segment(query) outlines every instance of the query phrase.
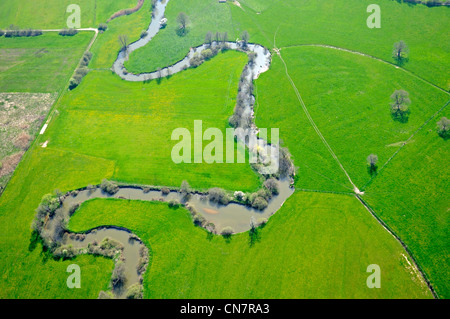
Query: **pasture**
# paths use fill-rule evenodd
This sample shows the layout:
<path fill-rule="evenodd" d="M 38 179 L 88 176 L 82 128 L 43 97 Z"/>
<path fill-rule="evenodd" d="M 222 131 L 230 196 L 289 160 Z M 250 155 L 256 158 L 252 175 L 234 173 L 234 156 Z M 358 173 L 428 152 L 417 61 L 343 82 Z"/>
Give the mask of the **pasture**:
<path fill-rule="evenodd" d="M 71 219 L 69 226 L 72 231 L 84 231 L 100 225 L 115 225 L 128 228 L 138 235 L 151 250 L 151 264 L 144 278 L 145 298 L 371 298 L 430 298 L 431 294 L 415 272 L 409 267 L 402 248 L 388 233 L 384 231 L 356 199 L 352 196 L 296 192 L 285 204 L 254 237 L 250 237 L 248 232 L 232 236 L 229 240 L 219 236 L 210 236 L 204 230 L 193 225 L 189 213 L 183 209 L 169 209 L 166 204 L 121 200 L 94 200 L 84 203 Z M 383 276 L 381 289 L 369 289 L 366 285 L 367 274 L 366 267 L 373 263 L 380 265 Z"/>
<path fill-rule="evenodd" d="M 50 32 L 37 37 L 25 38 L 10 38 L 0 37 L 0 92 L 18 92 L 51 93 L 58 92 L 65 86 L 77 65 L 80 59 L 93 36 L 93 32 L 82 32 L 72 37 L 66 37 L 60 36 L 55 32 Z"/>
<path fill-rule="evenodd" d="M 61 29 L 67 27 L 67 20 L 71 13 L 67 13 L 67 7 L 71 4 L 76 4 L 80 6 L 81 20 L 81 28 L 96 27 L 101 23 L 105 23 L 109 16 L 122 9 L 135 7 L 137 0 L 79 0 L 75 1 L 69 0 L 42 0 L 38 1 L 30 0 L 23 0 L 19 1 L 13 0 L 3 0 L 0 4 L 0 28 L 5 29 L 12 24 L 16 25 L 22 28 L 47 29 Z"/>

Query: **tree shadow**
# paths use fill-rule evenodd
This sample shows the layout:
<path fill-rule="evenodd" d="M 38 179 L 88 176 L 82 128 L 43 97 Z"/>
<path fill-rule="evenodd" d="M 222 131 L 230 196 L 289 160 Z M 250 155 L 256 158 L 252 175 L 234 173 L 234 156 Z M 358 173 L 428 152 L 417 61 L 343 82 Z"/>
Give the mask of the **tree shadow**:
<path fill-rule="evenodd" d="M 231 243 L 232 238 L 232 234 L 223 234 L 222 236 L 227 244 Z"/>
<path fill-rule="evenodd" d="M 367 165 L 367 170 L 368 174 L 372 177 L 376 175 L 377 173 L 378 166 L 376 165 Z"/>
<path fill-rule="evenodd" d="M 31 252 L 35 250 L 39 242 L 40 243 L 42 244 L 42 241 L 40 237 L 38 232 L 35 230 L 34 229 L 31 233 L 28 249 L 29 252 Z"/>
<path fill-rule="evenodd" d="M 185 37 L 189 32 L 189 28 L 185 27 L 187 28 L 180 28 L 176 30 L 176 34 L 180 37 Z"/>
<path fill-rule="evenodd" d="M 207 235 L 206 238 L 209 242 L 210 241 L 214 238 L 214 234 L 211 232 L 207 231 Z"/>
<path fill-rule="evenodd" d="M 40 254 L 42 258 L 42 263 L 45 264 L 49 259 L 53 259 L 53 255 L 49 250 L 44 244 L 42 239 L 39 234 L 36 230 L 31 231 L 30 239 L 28 249 L 29 252 L 33 252 L 38 246 L 38 244 L 41 248 L 41 250 Z"/>
<path fill-rule="evenodd" d="M 260 228 L 258 227 L 256 228 L 252 228 L 249 232 L 249 246 L 250 248 L 254 246 L 257 243 L 261 241 L 261 235 Z"/>
<path fill-rule="evenodd" d="M 443 141 L 448 141 L 446 140 L 450 139 L 450 131 L 445 131 L 447 132 L 438 132 L 438 135 L 443 139 L 445 140 Z"/>
<path fill-rule="evenodd" d="M 409 121 L 409 117 L 410 111 L 408 110 L 409 111 L 401 112 L 399 111 L 391 112 L 391 116 L 393 120 L 402 123 L 406 123 Z"/>
<path fill-rule="evenodd" d="M 399 57 L 394 57 L 394 59 L 396 63 L 397 66 L 402 67 L 408 62 L 409 62 L 409 58 L 408 57 L 404 57 L 398 58 Z"/>

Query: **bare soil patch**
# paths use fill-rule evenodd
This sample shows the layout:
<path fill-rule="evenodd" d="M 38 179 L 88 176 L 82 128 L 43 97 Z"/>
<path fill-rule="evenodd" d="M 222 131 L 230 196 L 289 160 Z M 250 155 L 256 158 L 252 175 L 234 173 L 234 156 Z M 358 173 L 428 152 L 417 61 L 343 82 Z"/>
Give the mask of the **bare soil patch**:
<path fill-rule="evenodd" d="M 0 93 L 0 175 L 0 193 L 1 193 L 10 177 L 25 151 L 26 151 L 35 137 L 45 118 L 56 98 L 56 94 L 46 93 Z"/>

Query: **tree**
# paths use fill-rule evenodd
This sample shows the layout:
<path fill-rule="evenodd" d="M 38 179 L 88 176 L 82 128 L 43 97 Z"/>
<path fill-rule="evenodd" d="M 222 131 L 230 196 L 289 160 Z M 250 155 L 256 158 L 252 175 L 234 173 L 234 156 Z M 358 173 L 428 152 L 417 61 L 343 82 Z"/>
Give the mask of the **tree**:
<path fill-rule="evenodd" d="M 368 156 L 367 161 L 369 172 L 371 174 L 375 173 L 377 169 L 377 165 L 378 159 L 377 155 L 373 154 L 372 154 Z"/>
<path fill-rule="evenodd" d="M 177 17 L 177 21 L 179 25 L 179 30 L 181 31 L 181 35 L 184 35 L 186 32 L 187 25 L 189 24 L 189 19 L 185 12 L 180 12 L 178 16 Z"/>
<path fill-rule="evenodd" d="M 189 184 L 186 180 L 183 180 L 180 187 L 180 192 L 182 196 L 183 200 L 187 201 L 189 199 L 191 191 L 191 188 Z"/>
<path fill-rule="evenodd" d="M 55 196 L 56 196 L 60 203 L 60 205 L 62 205 L 64 198 L 64 194 L 58 189 L 57 189 L 53 192 L 55 192 Z"/>
<path fill-rule="evenodd" d="M 205 44 L 211 45 L 212 41 L 212 33 L 210 32 L 208 32 L 205 37 Z"/>
<path fill-rule="evenodd" d="M 123 35 L 119 35 L 118 39 L 119 41 L 120 47 L 120 51 L 127 51 L 128 49 L 129 44 L 128 41 L 128 37 L 129 36 L 121 34 Z"/>
<path fill-rule="evenodd" d="M 230 226 L 226 226 L 228 227 L 223 228 L 221 232 L 221 235 L 225 237 L 230 237 L 234 232 L 233 228 L 230 227 Z"/>
<path fill-rule="evenodd" d="M 104 179 L 101 184 L 100 187 L 103 191 L 111 195 L 112 195 L 116 194 L 119 190 L 119 188 L 117 184 L 106 179 Z"/>
<path fill-rule="evenodd" d="M 408 59 L 409 49 L 405 42 L 404 41 L 400 41 L 396 43 L 395 42 L 392 55 L 395 60 L 399 63 L 401 64 L 403 61 Z"/>
<path fill-rule="evenodd" d="M 107 30 L 108 26 L 106 23 L 101 23 L 100 25 L 99 23 L 98 30 L 102 32 L 103 32 Z"/>
<path fill-rule="evenodd" d="M 120 288 L 126 282 L 125 267 L 123 263 L 124 262 L 118 261 L 113 271 L 113 273 L 111 279 L 112 284 L 113 288 Z"/>
<path fill-rule="evenodd" d="M 221 35 L 220 32 L 216 32 L 215 37 L 216 44 L 220 44 L 219 43 L 221 39 Z"/>
<path fill-rule="evenodd" d="M 60 201 L 51 194 L 47 194 L 45 195 L 44 195 L 38 208 L 37 209 L 37 218 L 39 219 L 43 218 L 47 215 L 53 216 L 55 212 L 60 206 Z"/>
<path fill-rule="evenodd" d="M 247 31 L 243 31 L 241 35 L 241 38 L 243 42 L 243 46 L 244 48 L 247 47 L 249 39 L 249 33 Z"/>
<path fill-rule="evenodd" d="M 254 231 L 257 227 L 258 226 L 254 217 L 255 216 L 251 216 L 250 221 L 250 226 L 252 231 Z"/>
<path fill-rule="evenodd" d="M 440 120 L 437 122 L 438 130 L 439 135 L 445 139 L 448 139 L 450 136 L 450 120 L 445 117 L 442 117 L 441 120 Z"/>
<path fill-rule="evenodd" d="M 226 205 L 228 204 L 230 200 L 227 194 L 223 189 L 219 188 L 213 188 L 208 191 L 208 197 L 211 202 L 220 203 L 218 204 Z"/>
<path fill-rule="evenodd" d="M 250 52 L 248 55 L 248 59 L 249 59 L 248 61 L 249 65 L 253 65 L 255 62 L 257 57 L 257 53 L 255 52 Z"/>
<path fill-rule="evenodd" d="M 255 198 L 252 204 L 252 207 L 259 210 L 263 210 L 268 206 L 268 202 L 267 201 L 264 197 L 259 197 L 259 196 Z"/>
<path fill-rule="evenodd" d="M 228 34 L 229 33 L 225 32 L 222 37 L 222 42 L 228 42 Z"/>
<path fill-rule="evenodd" d="M 264 186 L 274 195 L 278 195 L 279 193 L 279 186 L 277 182 L 274 178 L 270 178 L 264 182 Z"/>
<path fill-rule="evenodd" d="M 128 288 L 126 295 L 126 299 L 142 299 L 143 297 L 143 287 L 139 283 L 135 283 Z"/>
<path fill-rule="evenodd" d="M 409 111 L 409 105 L 411 102 L 409 98 L 409 93 L 403 90 L 396 90 L 391 96 L 391 113 L 394 119 L 402 122 L 406 122 L 408 117 Z"/>

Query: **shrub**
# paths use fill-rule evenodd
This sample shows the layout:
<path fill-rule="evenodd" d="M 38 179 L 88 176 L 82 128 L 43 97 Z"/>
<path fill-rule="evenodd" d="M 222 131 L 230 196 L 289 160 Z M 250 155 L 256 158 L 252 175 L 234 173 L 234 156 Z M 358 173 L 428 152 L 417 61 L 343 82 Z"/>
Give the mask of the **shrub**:
<path fill-rule="evenodd" d="M 100 25 L 99 23 L 98 30 L 102 32 L 103 32 L 107 30 L 108 26 L 106 23 L 101 23 Z"/>
<path fill-rule="evenodd" d="M 105 179 L 104 179 L 101 184 L 100 187 L 103 191 L 111 195 L 112 195 L 116 194 L 119 190 L 119 187 L 114 183 Z"/>
<path fill-rule="evenodd" d="M 202 51 L 201 54 L 204 60 L 208 60 L 212 58 L 213 57 L 213 53 L 211 49 L 206 49 Z"/>
<path fill-rule="evenodd" d="M 270 178 L 264 182 L 264 186 L 274 195 L 278 195 L 279 193 L 279 186 L 277 182 L 274 178 Z"/>
<path fill-rule="evenodd" d="M 80 83 L 80 81 L 75 78 L 71 78 L 69 82 L 69 89 L 72 90 L 76 88 Z"/>
<path fill-rule="evenodd" d="M 85 67 L 81 67 L 81 68 L 76 69 L 75 73 L 80 76 L 83 77 L 89 72 L 89 69 Z"/>
<path fill-rule="evenodd" d="M 69 29 L 64 29 L 59 32 L 59 35 L 64 36 L 73 36 L 77 34 L 78 34 L 78 30 L 77 30 L 73 28 Z"/>
<path fill-rule="evenodd" d="M 216 228 L 214 223 L 210 222 L 205 226 L 205 227 L 207 231 L 214 234 L 215 232 L 216 234 Z"/>
<path fill-rule="evenodd" d="M 53 251 L 53 254 L 54 258 L 59 259 L 63 258 L 64 259 L 71 259 L 75 257 L 77 253 L 77 251 L 73 246 L 69 245 L 70 246 L 61 246 L 57 248 Z"/>
<path fill-rule="evenodd" d="M 145 30 L 141 32 L 140 37 L 141 38 L 143 38 L 147 36 L 148 34 L 149 33 Z"/>
<path fill-rule="evenodd" d="M 166 187 L 163 187 L 161 190 L 163 195 L 168 195 L 170 193 L 170 189 Z"/>
<path fill-rule="evenodd" d="M 117 288 L 123 286 L 123 285 L 126 281 L 125 271 L 125 267 L 123 263 L 124 262 L 118 261 L 113 271 L 112 277 L 111 278 L 111 282 L 113 286 L 113 288 Z"/>
<path fill-rule="evenodd" d="M 444 117 L 442 117 L 437 123 L 438 134 L 445 139 L 448 139 L 450 136 L 450 121 L 448 118 Z"/>
<path fill-rule="evenodd" d="M 19 29 L 17 26 L 11 25 L 8 30 L 4 31 L 0 30 L 0 36 L 5 35 L 5 37 L 32 37 L 42 35 L 42 30 L 24 29 Z"/>
<path fill-rule="evenodd" d="M 88 66 L 89 63 L 92 57 L 92 53 L 88 51 L 86 52 L 85 52 L 82 59 L 80 63 L 80 67 L 83 67 Z"/>
<path fill-rule="evenodd" d="M 111 292 L 100 291 L 99 296 L 98 294 L 98 299 L 112 299 L 114 298 Z"/>
<path fill-rule="evenodd" d="M 135 283 L 129 287 L 126 294 L 126 298 L 129 299 L 142 299 L 143 297 L 143 288 L 141 284 Z"/>
<path fill-rule="evenodd" d="M 203 225 L 206 221 L 206 220 L 203 216 L 199 214 L 195 214 L 193 218 L 193 221 L 195 225 L 199 226 L 203 226 Z"/>
<path fill-rule="evenodd" d="M 268 205 L 268 203 L 265 198 L 257 196 L 252 203 L 252 207 L 254 207 L 256 209 L 261 210 L 265 209 Z"/>
<path fill-rule="evenodd" d="M 226 226 L 228 227 L 223 228 L 221 232 L 221 235 L 225 237 L 230 237 L 234 232 L 233 228 L 230 227 L 230 226 Z"/>
<path fill-rule="evenodd" d="M 177 208 L 181 205 L 180 204 L 177 200 L 173 199 L 168 202 L 168 206 L 171 208 Z"/>
<path fill-rule="evenodd" d="M 224 190 L 220 188 L 211 188 L 208 193 L 208 197 L 210 201 L 218 203 L 223 205 L 227 205 L 228 204 L 230 200 L 228 196 Z"/>
<path fill-rule="evenodd" d="M 198 53 L 198 52 L 194 54 L 193 58 L 190 59 L 189 63 L 192 68 L 196 68 L 201 65 L 204 61 L 203 57 Z"/>
<path fill-rule="evenodd" d="M 0 37 L 4 35 L 5 33 L 1 28 L 0 31 Z"/>

